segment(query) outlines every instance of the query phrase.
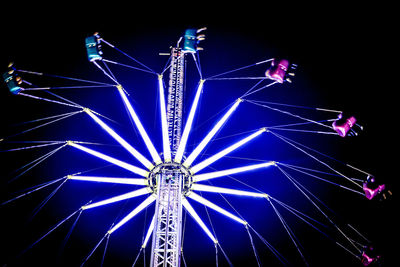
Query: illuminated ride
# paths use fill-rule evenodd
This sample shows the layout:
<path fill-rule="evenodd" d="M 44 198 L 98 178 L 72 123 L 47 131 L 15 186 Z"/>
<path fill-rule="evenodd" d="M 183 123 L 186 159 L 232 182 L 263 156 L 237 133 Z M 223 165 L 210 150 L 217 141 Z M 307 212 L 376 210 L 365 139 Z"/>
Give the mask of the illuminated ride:
<path fill-rule="evenodd" d="M 379 184 L 373 175 L 344 162 L 344 169 L 351 170 L 363 178 L 352 178 L 335 166 L 340 161 L 278 133 L 279 130 L 298 131 L 344 137 L 357 134 L 362 128 L 353 116 L 344 116 L 342 111 L 320 108 L 314 108 L 250 99 L 249 96 L 269 87 L 291 81 L 297 66 L 284 59 L 268 59 L 205 78 L 202 73 L 198 52 L 198 43 L 206 38 L 202 29 L 188 29 L 171 51 L 168 63 L 159 74 L 104 39 L 97 33 L 85 39 L 87 57 L 112 83 L 106 83 L 18 69 L 11 63 L 2 77 L 11 93 L 64 106 L 75 111 L 35 120 L 41 124 L 1 139 L 3 144 L 14 137 L 78 114 L 85 114 L 102 130 L 142 165 L 138 166 L 110 155 L 102 149 L 92 148 L 93 143 L 72 140 L 62 141 L 24 141 L 27 146 L 10 149 L 6 151 L 21 151 L 50 146 L 58 147 L 23 166 L 12 181 L 18 178 L 63 148 L 70 147 L 128 171 L 133 176 L 117 177 L 86 175 L 91 170 L 85 170 L 43 183 L 11 198 L 1 204 L 5 205 L 45 188 L 58 185 L 56 189 L 40 204 L 39 211 L 65 183 L 75 183 L 79 182 L 130 185 L 140 186 L 138 189 L 98 201 L 92 201 L 83 205 L 58 223 L 31 245 L 35 245 L 67 221 L 75 218 L 74 228 L 82 212 L 141 196 L 147 196 L 141 203 L 113 224 L 83 261 L 82 266 L 86 263 L 102 243 L 106 242 L 102 263 L 110 236 L 133 219 L 142 211 L 154 203 L 154 213 L 134 263 L 134 266 L 151 239 L 151 266 L 180 266 L 184 264 L 182 244 L 183 213 L 188 213 L 201 228 L 214 245 L 216 254 L 222 252 L 227 263 L 232 264 L 215 234 L 190 203 L 197 202 L 242 225 L 248 233 L 257 264 L 261 267 L 261 260 L 252 239 L 257 237 L 279 261 L 283 265 L 291 264 L 286 255 L 279 251 L 260 234 L 236 209 L 228 210 L 202 196 L 202 194 L 213 194 L 239 196 L 266 200 L 274 211 L 304 264 L 309 265 L 301 244 L 279 209 L 284 209 L 332 241 L 341 249 L 357 258 L 365 266 L 380 262 L 380 256 L 374 252 L 369 240 L 352 225 L 337 223 L 331 217 L 327 208 L 312 192 L 293 177 L 293 173 L 301 174 L 358 195 L 364 195 L 368 200 L 383 199 L 392 193 L 383 184 Z M 54 92 L 58 89 L 86 88 L 109 87 L 117 91 L 131 121 L 152 158 L 147 158 L 110 126 L 105 116 Z M 158 106 L 161 123 L 162 149 L 157 148 L 136 112 L 128 93 L 111 70 L 109 64 L 118 65 L 154 76 L 157 80 L 158 90 Z M 253 186 L 244 189 L 214 186 L 210 180 L 221 178 L 238 180 L 231 175 L 259 170 L 275 168 L 288 180 L 325 220 L 327 226 L 290 205 Z M 209 132 L 194 146 L 189 149 L 188 142 L 194 131 L 194 121 L 199 108 L 201 96 L 206 83 L 218 80 L 236 80 L 258 80 L 245 93 L 225 109 Z M 221 170 L 209 169 L 213 163 L 227 157 L 258 137 L 267 133 L 310 159 L 319 169 L 313 169 L 272 160 L 259 160 L 254 163 Z M 243 102 L 286 115 L 299 121 L 295 123 L 275 126 L 265 126 L 238 134 L 243 136 L 215 154 L 204 156 L 204 151 L 230 119 Z M 200 77 L 188 114 L 183 114 L 183 98 L 185 83 L 185 63 L 193 59 Z M 77 86 L 37 87 L 24 79 L 30 75 L 56 78 L 76 82 Z M 102 45 L 119 53 L 133 61 L 133 65 L 124 64 L 104 58 Z M 292 112 L 287 109 L 304 109 L 329 115 L 333 113 L 336 117 L 318 121 Z M 265 77 L 233 77 L 229 75 L 260 66 L 264 67 Z M 39 96 L 32 93 L 43 90 L 48 96 Z M 298 129 L 299 126 L 312 126 L 318 129 Z M 323 227 L 329 227 L 330 232 L 324 231 Z M 220 260 L 216 257 L 216 266 Z"/>

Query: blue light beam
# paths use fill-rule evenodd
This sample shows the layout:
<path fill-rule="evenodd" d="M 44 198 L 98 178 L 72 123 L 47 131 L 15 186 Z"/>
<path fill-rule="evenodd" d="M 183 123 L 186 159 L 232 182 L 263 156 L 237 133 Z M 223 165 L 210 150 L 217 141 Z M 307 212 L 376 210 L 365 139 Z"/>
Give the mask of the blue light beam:
<path fill-rule="evenodd" d="M 150 153 L 153 160 L 156 165 L 157 165 L 163 162 L 162 161 L 158 153 L 150 139 L 142 124 L 140 120 L 128 99 L 121 85 L 118 85 L 117 88 L 124 103 L 127 109 L 130 116 L 134 122 L 142 138 L 146 145 L 146 146 Z"/>
<path fill-rule="evenodd" d="M 72 141 L 67 141 L 67 145 L 69 145 L 87 153 L 104 160 L 120 167 L 130 171 L 143 177 L 147 177 L 150 173 L 145 170 L 127 163 L 117 159 L 111 157 L 96 151 L 83 146 L 75 143 Z"/>
<path fill-rule="evenodd" d="M 127 142 L 112 129 L 93 113 L 90 109 L 86 108 L 82 109 L 98 124 L 112 137 L 122 146 L 130 153 L 140 162 L 146 167 L 150 170 L 155 166 L 140 153 Z"/>
<path fill-rule="evenodd" d="M 143 250 L 146 247 L 151 235 L 152 235 L 152 233 L 154 229 L 155 222 L 155 218 L 156 216 L 154 215 L 148 229 L 143 243 L 142 246 Z"/>
<path fill-rule="evenodd" d="M 192 106 L 188 117 L 185 126 L 182 136 L 180 140 L 179 146 L 176 153 L 174 160 L 175 162 L 180 163 L 181 161 L 186 148 L 186 146 L 191 129 L 194 118 L 197 108 L 199 100 L 201 95 L 204 82 L 204 80 L 200 80 Z"/>
<path fill-rule="evenodd" d="M 186 167 L 189 167 L 206 146 L 211 140 L 214 136 L 221 128 L 238 106 L 243 100 L 239 98 L 236 101 L 232 106 L 217 123 L 206 136 L 195 149 L 182 164 Z"/>
<path fill-rule="evenodd" d="M 147 198 L 138 206 L 125 217 L 114 226 L 106 233 L 110 235 L 126 223 L 139 213 L 144 209 L 154 202 L 156 200 L 156 196 L 153 194 Z"/>
<path fill-rule="evenodd" d="M 165 162 L 171 162 L 171 153 L 169 137 L 168 130 L 168 126 L 166 108 L 165 97 L 163 81 L 163 77 L 161 74 L 158 76 L 159 90 L 160 111 L 161 120 L 162 132 L 163 147 L 164 159 Z"/>
<path fill-rule="evenodd" d="M 267 161 L 267 162 L 240 167 L 225 170 L 212 172 L 203 174 L 195 175 L 192 177 L 194 182 L 197 182 L 211 179 L 229 175 L 243 172 L 267 167 L 274 165 L 276 165 L 276 161 Z"/>
<path fill-rule="evenodd" d="M 249 224 L 247 222 L 243 220 L 229 212 L 225 210 L 197 194 L 193 192 L 190 192 L 187 196 L 192 199 L 214 210 L 241 224 L 245 225 Z"/>
<path fill-rule="evenodd" d="M 90 204 L 82 206 L 82 210 L 85 210 L 93 208 L 98 207 L 117 202 L 124 200 L 130 199 L 135 197 L 150 193 L 152 192 L 147 188 L 142 188 L 140 189 L 120 195 L 110 198 L 97 202 Z"/>
<path fill-rule="evenodd" d="M 67 179 L 81 181 L 95 182 L 108 183 L 120 184 L 133 185 L 143 185 L 143 186 L 147 185 L 147 181 L 146 179 L 138 178 L 133 178 L 113 177 L 89 176 L 69 175 L 68 174 Z"/>
<path fill-rule="evenodd" d="M 191 190 L 197 191 L 208 192 L 225 194 L 229 194 L 239 196 L 244 196 L 260 198 L 268 198 L 269 196 L 268 194 L 264 193 L 260 193 L 247 191 L 235 189 L 226 188 L 199 184 L 193 183 L 195 184 L 192 184 Z"/>
<path fill-rule="evenodd" d="M 188 199 L 184 198 L 182 200 L 182 204 L 192 217 L 199 225 L 211 240 L 216 244 L 218 243 L 217 239 L 216 239 L 204 223 L 187 200 Z"/>
<path fill-rule="evenodd" d="M 258 136 L 262 133 L 267 131 L 267 128 L 263 128 L 244 138 L 223 150 L 192 167 L 190 170 L 192 174 L 196 173 L 206 167 L 233 151 L 242 146 L 253 139 Z"/>

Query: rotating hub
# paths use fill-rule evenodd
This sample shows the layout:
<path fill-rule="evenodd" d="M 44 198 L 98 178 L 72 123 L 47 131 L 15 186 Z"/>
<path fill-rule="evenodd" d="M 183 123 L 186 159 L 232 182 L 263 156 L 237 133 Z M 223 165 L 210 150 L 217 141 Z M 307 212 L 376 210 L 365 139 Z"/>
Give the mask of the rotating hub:
<path fill-rule="evenodd" d="M 151 171 L 147 179 L 148 186 L 153 193 L 157 193 L 159 186 L 160 179 L 164 179 L 166 183 L 173 183 L 178 176 L 182 176 L 182 195 L 186 195 L 189 190 L 191 189 L 193 182 L 192 176 L 189 171 L 186 167 L 179 163 L 175 163 L 171 162 L 172 163 L 162 163 L 154 167 Z"/>

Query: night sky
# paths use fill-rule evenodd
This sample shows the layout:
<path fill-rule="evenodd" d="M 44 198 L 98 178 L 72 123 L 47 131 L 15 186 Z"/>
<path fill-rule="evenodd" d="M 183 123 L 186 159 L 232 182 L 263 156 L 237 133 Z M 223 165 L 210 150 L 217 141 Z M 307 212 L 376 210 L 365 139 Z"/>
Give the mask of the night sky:
<path fill-rule="evenodd" d="M 390 187 L 395 196 L 386 202 L 370 201 L 361 196 L 292 172 L 293 177 L 325 203 L 320 203 L 335 222 L 351 236 L 366 243 L 345 225 L 351 224 L 367 237 L 382 254 L 386 266 L 395 266 L 397 213 L 395 181 L 397 177 L 396 153 L 398 144 L 396 131 L 397 111 L 393 70 L 394 56 L 394 23 L 388 7 L 378 9 L 374 6 L 338 4 L 296 6 L 253 3 L 221 5 L 201 3 L 197 8 L 170 3 L 156 8 L 150 3 L 140 7 L 126 4 L 93 2 L 93 5 L 54 3 L 50 7 L 33 4 L 7 4 L 2 11 L 2 48 L 0 54 L 0 70 L 4 72 L 11 61 L 21 69 L 105 82 L 110 82 L 86 58 L 84 38 L 95 32 L 158 72 L 164 67 L 167 57 L 159 56 L 158 52 L 168 52 L 187 27 L 208 27 L 200 56 L 202 71 L 205 77 L 274 57 L 286 58 L 299 66 L 294 82 L 268 88 L 250 99 L 343 110 L 355 116 L 364 129 L 357 137 L 344 138 L 282 131 L 278 133 L 372 174 Z M 25 253 L 21 253 L 53 226 L 91 200 L 100 200 L 131 189 L 121 186 L 97 185 L 67 181 L 34 217 L 35 210 L 60 183 L 0 207 L 2 226 L 0 264 L 7 266 L 79 266 L 108 229 L 145 198 L 140 198 L 83 212 L 67 242 L 76 215 Z M 8 183 L 17 173 L 13 171 L 49 151 L 52 147 L 18 152 L 1 152 L 1 202 L 11 199 L 27 188 L 83 170 L 105 166 L 104 162 L 67 147 L 13 182 Z M 294 233 L 310 266 L 361 266 L 358 260 L 333 243 L 349 244 L 329 226 L 316 225 L 333 239 L 327 238 L 286 210 L 277 206 Z M 304 266 L 303 261 L 268 201 L 228 196 L 228 200 L 243 217 L 294 266 Z M 151 75 L 116 67 L 114 71 L 130 94 L 131 99 L 158 150 L 162 149 L 157 102 L 157 80 Z M 206 81 L 201 105 L 188 146 L 190 151 L 201 140 L 219 116 L 212 117 L 226 107 L 253 85 L 255 81 Z M 31 127 L 23 122 L 68 112 L 72 109 L 10 94 L 3 82 L 0 92 L 1 138 Z M 115 120 L 109 123 L 148 157 L 138 134 L 132 127 L 116 92 L 109 88 L 73 89 L 58 93 Z M 325 225 L 330 224 L 277 169 L 271 169 L 233 176 L 239 180 L 269 194 L 318 220 Z M 46 127 L 6 140 L 10 141 L 45 140 L 76 140 L 114 144 L 88 117 L 81 114 Z M 104 266 L 131 266 L 139 250 L 143 234 L 151 219 L 154 206 L 110 236 Z M 208 211 L 211 221 L 222 247 L 235 266 L 257 266 L 247 231 L 240 225 L 213 211 Z M 321 165 L 270 135 L 260 137 L 231 156 L 278 161 L 326 171 Z M 267 126 L 295 122 L 282 114 L 244 103 L 219 134 L 223 137 Z M 191 218 L 187 215 L 184 248 L 185 259 L 188 266 L 215 266 L 215 252 L 213 244 Z M 188 59 L 185 101 L 187 112 L 199 77 L 193 61 Z M 280 266 L 280 262 L 252 232 L 254 241 L 262 266 Z M 25 79 L 41 86 L 74 85 L 63 80 L 27 75 Z M 214 141 L 204 153 L 204 158 L 238 140 L 236 136 Z M 255 163 L 249 160 L 225 159 L 211 166 L 218 170 Z M 129 162 L 130 155 L 114 146 L 92 146 Z M 92 175 L 130 175 L 114 166 L 93 171 Z M 230 179 L 215 179 L 214 185 L 251 190 Z M 103 242 L 86 266 L 100 266 L 104 246 Z M 242 73 L 251 76 L 262 76 L 268 65 L 263 65 Z M 192 203 L 208 226 L 210 221 L 203 206 Z M 224 200 L 211 194 L 203 195 L 233 212 Z M 349 176 L 363 179 L 367 176 L 340 166 Z M 221 250 L 218 251 L 219 266 L 228 266 Z M 3 142 L 0 146 L 1 151 L 21 145 Z M 124 59 L 109 48 L 110 58 Z M 300 110 L 304 116 L 316 114 L 311 111 Z M 142 255 L 136 266 L 144 265 Z M 146 263 L 151 249 L 148 244 Z"/>

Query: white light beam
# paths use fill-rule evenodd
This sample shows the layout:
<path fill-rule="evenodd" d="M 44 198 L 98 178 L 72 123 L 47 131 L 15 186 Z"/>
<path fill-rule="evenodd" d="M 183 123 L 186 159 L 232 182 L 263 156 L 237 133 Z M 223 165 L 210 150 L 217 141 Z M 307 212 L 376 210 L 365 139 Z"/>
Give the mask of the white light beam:
<path fill-rule="evenodd" d="M 150 173 L 145 170 L 127 163 L 111 157 L 96 151 L 83 146 L 75 143 L 72 141 L 67 141 L 67 144 L 80 150 L 99 158 L 118 166 L 125 169 L 130 171 L 143 177 L 147 177 Z"/>
<path fill-rule="evenodd" d="M 147 185 L 147 181 L 146 179 L 138 178 L 133 178 L 113 177 L 89 176 L 69 175 L 68 174 L 67 179 L 73 180 L 84 181 L 92 182 L 111 183 L 117 184 L 138 185 Z"/>
<path fill-rule="evenodd" d="M 190 134 L 191 129 L 194 118 L 195 115 L 202 90 L 203 86 L 205 80 L 200 80 L 192 106 L 186 122 L 184 130 L 174 159 L 175 162 L 180 163 L 182 159 L 186 146 L 189 134 Z"/>
<path fill-rule="evenodd" d="M 82 210 L 85 210 L 93 208 L 98 207 L 109 204 L 132 198 L 146 194 L 151 193 L 148 188 L 143 188 L 136 190 L 120 195 L 110 198 L 100 201 L 90 204 L 82 206 Z"/>
<path fill-rule="evenodd" d="M 210 157 L 196 165 L 191 168 L 190 169 L 191 173 L 193 174 L 198 172 L 216 161 L 221 158 L 238 148 L 250 141 L 261 134 L 262 133 L 267 131 L 267 128 L 263 128 L 245 138 L 244 138 L 230 146 L 216 154 Z"/>
<path fill-rule="evenodd" d="M 152 220 L 150 224 L 146 235 L 144 241 L 142 245 L 142 248 L 145 248 L 149 240 L 154 228 L 155 222 L 155 218 L 156 216 L 154 215 Z"/>
<path fill-rule="evenodd" d="M 153 194 L 146 199 L 138 206 L 120 221 L 107 232 L 109 234 L 111 234 L 126 223 L 130 220 L 140 212 L 147 207 L 156 200 L 156 196 Z"/>
<path fill-rule="evenodd" d="M 206 136 L 190 155 L 188 157 L 183 163 L 184 167 L 189 167 L 205 147 L 211 140 L 218 131 L 224 124 L 230 116 L 235 110 L 238 106 L 243 100 L 239 98 L 218 122 Z"/>
<path fill-rule="evenodd" d="M 249 165 L 247 166 L 234 168 L 225 170 L 212 172 L 203 174 L 196 175 L 192 176 L 194 182 L 197 182 L 211 179 L 229 175 L 247 171 L 268 167 L 276 164 L 276 162 L 274 161 L 269 161 L 264 163 Z"/>
<path fill-rule="evenodd" d="M 168 128 L 167 116 L 166 109 L 165 96 L 164 92 L 163 79 L 162 81 L 163 76 L 160 74 L 158 77 L 159 87 L 159 91 L 160 111 L 161 119 L 162 133 L 163 147 L 164 161 L 167 162 L 171 162 L 171 152 L 169 139 Z"/>
<path fill-rule="evenodd" d="M 182 200 L 182 204 L 192 217 L 199 225 L 211 240 L 216 244 L 219 242 L 216 239 L 204 223 L 187 200 L 188 199 L 184 198 Z"/>
<path fill-rule="evenodd" d="M 240 196 L 244 196 L 262 198 L 268 198 L 269 196 L 268 194 L 264 193 L 251 192 L 242 190 L 233 189 L 220 187 L 204 185 L 202 184 L 198 184 L 194 183 L 191 188 L 192 190 L 206 192 L 218 193 L 235 195 Z"/>
<path fill-rule="evenodd" d="M 155 166 L 128 143 L 121 137 L 112 129 L 93 113 L 90 109 L 86 108 L 82 109 L 98 124 L 111 136 L 122 146 L 138 160 L 146 167 L 150 170 Z"/>
<path fill-rule="evenodd" d="M 157 165 L 163 162 L 162 161 L 159 155 L 149 137 L 136 113 L 128 99 L 121 85 L 117 85 L 117 88 L 125 105 L 127 108 L 130 116 L 134 122 L 142 138 L 146 145 L 146 146 L 150 153 L 153 160 L 156 165 Z"/>
<path fill-rule="evenodd" d="M 187 196 L 196 201 L 218 212 L 230 218 L 231 219 L 244 225 L 247 225 L 247 222 L 243 220 L 229 212 L 225 210 L 211 202 L 197 194 L 193 192 L 190 192 Z"/>

